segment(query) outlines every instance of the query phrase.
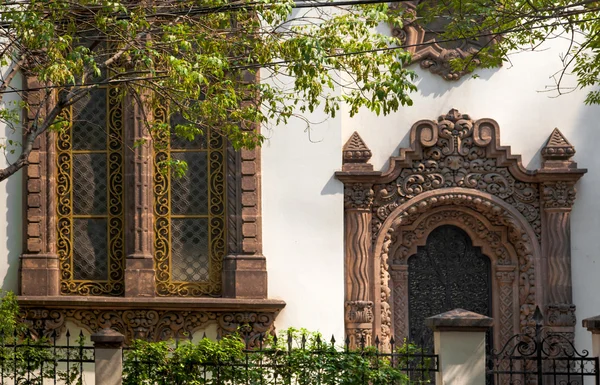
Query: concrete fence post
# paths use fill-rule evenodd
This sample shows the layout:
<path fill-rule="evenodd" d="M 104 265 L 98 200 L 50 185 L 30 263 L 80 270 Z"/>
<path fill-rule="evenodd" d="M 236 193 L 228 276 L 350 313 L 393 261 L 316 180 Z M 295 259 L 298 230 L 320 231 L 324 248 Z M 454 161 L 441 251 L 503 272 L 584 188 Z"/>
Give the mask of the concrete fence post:
<path fill-rule="evenodd" d="M 592 333 L 592 355 L 595 357 L 600 357 L 600 315 L 582 320 L 582 326 Z"/>
<path fill-rule="evenodd" d="M 485 357 L 486 337 L 486 332 L 493 324 L 493 319 L 482 315 L 461 309 L 457 309 L 425 319 L 425 324 L 434 331 L 434 349 L 439 358 L 439 370 L 436 374 L 436 385 L 486 385 L 486 361 Z"/>
<path fill-rule="evenodd" d="M 125 339 L 123 335 L 111 329 L 104 329 L 90 336 L 94 344 L 95 356 L 95 385 L 122 385 L 123 362 L 122 357 L 122 349 Z"/>

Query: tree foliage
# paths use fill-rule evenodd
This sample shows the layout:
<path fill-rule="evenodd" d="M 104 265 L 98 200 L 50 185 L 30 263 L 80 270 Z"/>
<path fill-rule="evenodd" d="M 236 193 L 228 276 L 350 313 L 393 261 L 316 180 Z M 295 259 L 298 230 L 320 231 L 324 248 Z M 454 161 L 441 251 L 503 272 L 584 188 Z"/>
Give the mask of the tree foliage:
<path fill-rule="evenodd" d="M 15 127 L 19 118 L 18 109 L 24 108 L 34 119 L 25 130 L 23 143 L 6 142 L 4 146 L 11 164 L 0 172 L 1 181 L 25 165 L 35 137 L 49 130 L 65 130 L 70 124 L 63 119 L 65 110 L 100 87 L 119 87 L 125 103 L 143 108 L 146 127 L 152 135 L 174 134 L 190 140 L 210 127 L 226 135 L 235 148 L 259 146 L 264 139 L 257 127 L 264 124 L 282 124 L 298 114 L 312 111 L 320 105 L 328 116 L 334 116 L 342 103 L 348 103 L 352 115 L 362 106 L 385 115 L 410 102 L 409 92 L 414 90 L 413 73 L 405 68 L 411 57 L 405 50 L 387 48 L 398 43 L 396 38 L 377 32 L 376 27 L 382 23 L 400 23 L 401 11 L 390 11 L 387 4 L 356 5 L 337 7 L 332 3 L 306 9 L 308 2 L 295 4 L 293 0 L 82 0 L 75 2 L 64 0 L 3 1 L 0 7 L 0 60 L 4 68 L 0 85 L 0 95 L 15 93 L 25 96 L 21 85 L 15 82 L 17 72 L 37 78 L 40 84 L 29 91 L 41 91 L 40 103 L 35 105 L 5 105 L 0 111 L 0 120 Z M 153 120 L 152 111 L 155 106 L 169 106 L 169 114 L 182 114 L 186 123 L 174 126 Z"/>
<path fill-rule="evenodd" d="M 457 70 L 474 70 L 476 66 L 496 67 L 510 60 L 510 55 L 523 51 L 531 51 L 544 49 L 549 41 L 554 40 L 566 41 L 565 48 L 561 55 L 562 67 L 557 73 L 549 74 L 554 80 L 555 91 L 560 94 L 585 87 L 588 91 L 586 104 L 600 104 L 600 54 L 600 2 L 591 0 L 445 0 L 421 2 L 418 13 L 423 23 L 442 18 L 446 27 L 442 39 L 446 40 L 465 39 L 475 39 L 482 36 L 491 37 L 493 42 L 467 58 L 454 60 L 452 64 Z M 574 75 L 577 81 L 575 88 L 564 81 L 568 75 Z"/>

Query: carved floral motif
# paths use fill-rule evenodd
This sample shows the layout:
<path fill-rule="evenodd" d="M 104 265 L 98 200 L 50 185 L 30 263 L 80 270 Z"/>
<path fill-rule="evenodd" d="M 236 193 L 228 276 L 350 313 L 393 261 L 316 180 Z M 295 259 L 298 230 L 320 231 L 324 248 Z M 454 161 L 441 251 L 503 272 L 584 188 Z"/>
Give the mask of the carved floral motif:
<path fill-rule="evenodd" d="M 373 321 L 373 301 L 346 301 L 345 311 L 345 315 L 346 321 L 353 323 L 368 323 Z"/>
<path fill-rule="evenodd" d="M 551 305 L 547 306 L 546 310 L 547 324 L 550 326 L 570 326 L 572 327 L 576 325 L 575 305 L 565 304 L 561 304 L 559 305 Z"/>

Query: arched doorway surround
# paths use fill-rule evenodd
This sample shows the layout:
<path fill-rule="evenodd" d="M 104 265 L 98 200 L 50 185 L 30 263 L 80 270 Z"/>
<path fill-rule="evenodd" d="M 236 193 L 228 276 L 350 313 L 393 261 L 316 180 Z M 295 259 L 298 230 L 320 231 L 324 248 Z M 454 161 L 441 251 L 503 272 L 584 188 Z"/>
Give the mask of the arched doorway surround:
<path fill-rule="evenodd" d="M 509 337 L 532 323 L 531 317 L 537 304 L 545 310 L 545 324 L 572 337 L 575 323 L 575 307 L 572 303 L 570 257 L 570 212 L 575 199 L 575 183 L 587 170 L 578 168 L 571 159 L 575 151 L 558 129 L 554 129 L 542 150 L 543 164 L 539 170 L 527 170 L 522 165 L 520 157 L 512 155 L 509 147 L 500 146 L 499 125 L 492 119 L 475 120 L 453 109 L 436 120 L 422 120 L 411 126 L 410 147 L 400 150 L 399 156 L 390 158 L 390 168 L 384 172 L 376 172 L 368 162 L 371 152 L 356 131 L 343 148 L 343 170 L 335 175 L 345 184 L 345 318 L 346 332 L 353 345 L 364 339 L 367 344 L 377 335 L 384 346 L 393 338 L 402 340 L 408 334 L 408 309 L 407 305 L 408 259 L 420 246 L 424 246 L 431 231 L 443 224 L 457 226 L 467 233 L 475 246 L 480 247 L 490 259 L 492 272 L 492 304 L 494 323 L 494 344 L 498 346 Z"/>

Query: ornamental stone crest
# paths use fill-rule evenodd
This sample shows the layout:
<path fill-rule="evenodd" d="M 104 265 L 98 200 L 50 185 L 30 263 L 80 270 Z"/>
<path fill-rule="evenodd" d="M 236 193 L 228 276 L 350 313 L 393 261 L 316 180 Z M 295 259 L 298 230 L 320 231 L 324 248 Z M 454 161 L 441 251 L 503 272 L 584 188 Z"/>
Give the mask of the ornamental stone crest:
<path fill-rule="evenodd" d="M 421 67 L 450 81 L 456 81 L 469 72 L 465 70 L 457 71 L 451 68 L 450 62 L 454 59 L 463 59 L 478 53 L 480 49 L 489 45 L 493 39 L 489 35 L 475 39 L 467 39 L 459 41 L 444 42 L 439 37 L 448 23 L 442 15 L 431 22 L 424 25 L 419 23 L 419 10 L 426 2 L 422 0 L 412 0 L 410 1 L 394 2 L 389 6 L 393 8 L 405 7 L 406 15 L 403 26 L 392 26 L 392 33 L 399 38 L 408 51 L 412 54 L 413 62 L 418 62 Z M 475 65 L 479 65 L 480 61 L 476 56 L 471 59 Z"/>
<path fill-rule="evenodd" d="M 533 324 L 532 316 L 537 305 L 546 310 L 545 324 L 557 332 L 572 337 L 575 323 L 575 307 L 572 303 L 570 260 L 570 212 L 576 198 L 575 183 L 587 172 L 571 160 L 576 150 L 557 129 L 553 130 L 542 151 L 542 168 L 528 171 L 522 164 L 520 156 L 512 155 L 509 147 L 500 145 L 500 127 L 493 119 L 475 119 L 454 109 L 434 120 L 420 120 L 413 125 L 410 132 L 410 147 L 401 149 L 398 155 L 390 158 L 389 169 L 383 172 L 373 171 L 366 157 L 360 161 L 367 164 L 359 169 L 344 166 L 335 176 L 345 184 L 345 221 L 346 333 L 351 336 L 370 334 L 372 340 L 378 335 L 384 349 L 393 336 L 397 341 L 409 336 L 407 331 L 415 329 L 410 325 L 408 284 L 411 276 L 409 260 L 417 253 L 417 248 L 425 246 L 429 235 L 438 227 L 446 225 L 458 227 L 466 233 L 473 245 L 480 248 L 490 263 L 491 306 L 494 317 L 494 343 L 498 344 Z M 356 132 L 348 142 L 358 143 Z M 361 138 L 360 149 L 369 149 Z M 365 304 L 359 307 L 348 304 Z"/>

